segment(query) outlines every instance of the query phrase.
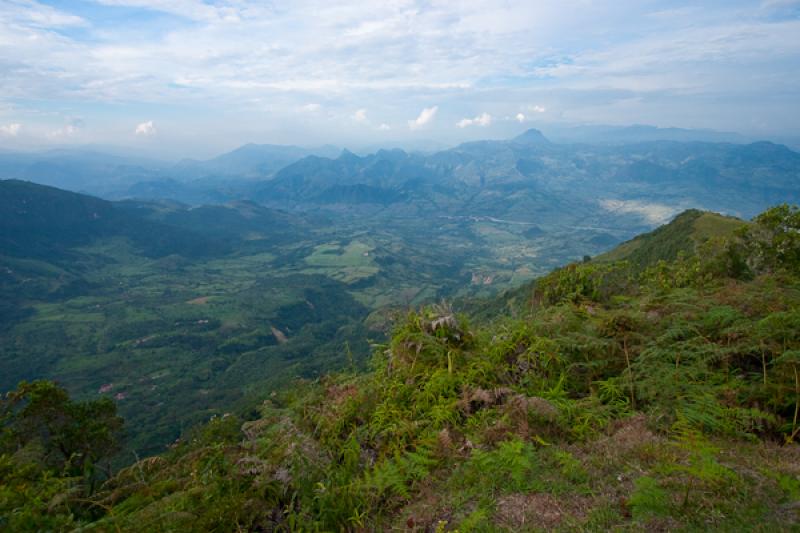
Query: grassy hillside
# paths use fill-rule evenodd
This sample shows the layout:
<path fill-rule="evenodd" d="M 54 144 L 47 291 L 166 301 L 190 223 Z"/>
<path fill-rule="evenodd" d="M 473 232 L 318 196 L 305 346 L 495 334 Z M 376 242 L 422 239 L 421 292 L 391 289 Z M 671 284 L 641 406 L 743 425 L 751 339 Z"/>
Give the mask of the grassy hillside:
<path fill-rule="evenodd" d="M 47 449 L 37 437 L 23 438 L 31 423 L 22 413 L 5 420 L 6 434 L 0 468 L 6 524 L 13 529 L 89 527 L 99 530 L 207 531 L 212 530 L 364 531 L 402 529 L 421 531 L 610 531 L 674 530 L 703 531 L 796 530 L 800 525 L 800 380 L 800 212 L 782 205 L 758 217 L 752 226 L 726 239 L 708 242 L 696 253 L 644 267 L 626 262 L 574 264 L 558 270 L 523 289 L 526 304 L 513 316 L 500 314 L 473 324 L 444 304 L 409 313 L 398 321 L 389 343 L 375 347 L 371 372 L 339 374 L 299 383 L 261 405 L 259 418 L 244 423 L 233 416 L 216 417 L 164 455 L 141 460 L 92 489 L 82 477 L 53 477 L 36 450 Z M 680 220 L 667 231 L 682 241 Z"/>
<path fill-rule="evenodd" d="M 736 218 L 692 209 L 685 211 L 679 215 L 669 224 L 660 227 L 652 232 L 638 236 L 595 258 L 596 262 L 612 262 L 625 260 L 642 268 L 649 266 L 660 260 L 675 260 L 680 253 L 693 254 L 704 243 L 713 238 L 729 237 L 746 222 Z"/>
<path fill-rule="evenodd" d="M 738 229 L 750 225 L 747 221 L 714 213 L 691 209 L 676 216 L 672 221 L 649 232 L 641 234 L 596 257 L 589 259 L 592 265 L 608 265 L 626 263 L 626 269 L 638 274 L 661 261 L 674 261 L 683 256 L 694 256 L 705 247 L 733 238 Z M 495 297 L 469 301 L 467 307 L 472 316 L 484 320 L 491 320 L 496 316 L 504 314 L 518 315 L 530 311 L 532 303 L 530 296 L 532 291 L 530 283 L 504 291 Z"/>

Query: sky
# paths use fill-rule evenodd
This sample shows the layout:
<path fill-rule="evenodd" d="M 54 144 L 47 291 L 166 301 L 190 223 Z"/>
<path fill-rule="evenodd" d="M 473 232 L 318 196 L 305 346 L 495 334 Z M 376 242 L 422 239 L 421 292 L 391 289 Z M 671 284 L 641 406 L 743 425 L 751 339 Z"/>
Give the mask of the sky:
<path fill-rule="evenodd" d="M 363 145 L 401 143 L 451 143 L 480 138 L 504 138 L 538 125 L 635 124 L 734 131 L 753 138 L 800 138 L 800 0 L 725 1 L 571 0 L 545 1 L 475 0 L 293 1 L 205 0 L 0 0 L 0 150 L 71 145 L 115 145 L 167 157 L 209 157 L 245 143 Z"/>

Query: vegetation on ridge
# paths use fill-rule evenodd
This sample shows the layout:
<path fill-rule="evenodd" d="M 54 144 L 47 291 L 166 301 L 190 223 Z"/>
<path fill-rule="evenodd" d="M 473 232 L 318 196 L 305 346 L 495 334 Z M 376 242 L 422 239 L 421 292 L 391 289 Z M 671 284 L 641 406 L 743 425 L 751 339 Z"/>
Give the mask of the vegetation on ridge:
<path fill-rule="evenodd" d="M 260 418 L 243 423 L 233 416 L 215 418 L 166 454 L 142 460 L 117 473 L 94 491 L 83 482 L 80 496 L 58 484 L 68 475 L 42 461 L 32 469 L 20 469 L 23 445 L 3 440 L 1 524 L 15 530 L 80 526 L 101 531 L 272 530 L 319 531 L 409 529 L 421 531 L 560 530 L 787 530 L 800 527 L 800 286 L 800 210 L 779 205 L 726 237 L 709 239 L 669 260 L 650 261 L 646 268 L 627 262 L 573 264 L 549 274 L 504 300 L 510 312 L 473 325 L 444 304 L 412 312 L 399 321 L 389 343 L 375 347 L 371 373 L 345 373 L 299 384 L 263 404 Z M 39 487 L 45 496 L 10 497 L 18 486 Z"/>

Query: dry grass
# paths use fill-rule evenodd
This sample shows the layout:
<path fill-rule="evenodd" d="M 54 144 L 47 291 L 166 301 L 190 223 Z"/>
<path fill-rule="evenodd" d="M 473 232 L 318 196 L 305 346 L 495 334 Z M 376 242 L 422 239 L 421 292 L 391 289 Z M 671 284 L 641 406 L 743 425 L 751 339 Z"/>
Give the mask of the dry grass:
<path fill-rule="evenodd" d="M 567 498 L 557 498 L 552 495 L 544 493 L 521 494 L 517 493 L 498 498 L 494 520 L 497 525 L 512 531 L 541 530 L 552 530 L 568 523 L 583 522 L 592 506 L 592 500 L 584 496 L 572 495 Z"/>

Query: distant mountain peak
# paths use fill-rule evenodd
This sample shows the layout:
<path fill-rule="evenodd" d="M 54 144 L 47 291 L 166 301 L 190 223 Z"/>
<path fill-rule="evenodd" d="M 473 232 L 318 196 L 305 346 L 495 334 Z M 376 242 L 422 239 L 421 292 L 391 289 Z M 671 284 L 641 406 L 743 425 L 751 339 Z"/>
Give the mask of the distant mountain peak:
<path fill-rule="evenodd" d="M 356 161 L 360 160 L 360 157 L 352 152 L 345 148 L 345 150 L 344 148 L 338 158 L 339 160 L 348 161 Z"/>
<path fill-rule="evenodd" d="M 519 135 L 514 138 L 513 141 L 519 144 L 552 144 L 538 129 L 532 128 Z"/>

